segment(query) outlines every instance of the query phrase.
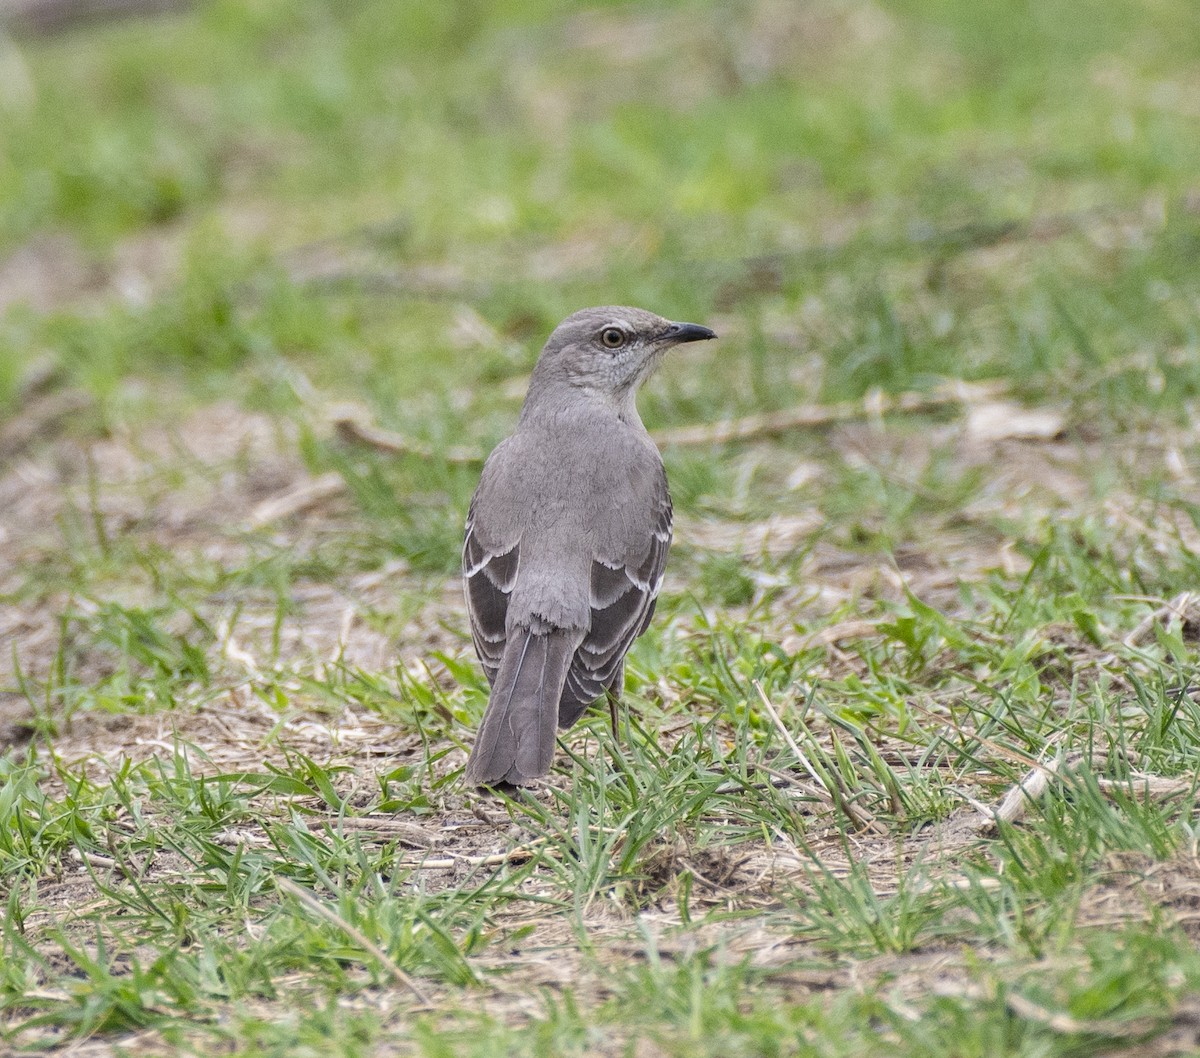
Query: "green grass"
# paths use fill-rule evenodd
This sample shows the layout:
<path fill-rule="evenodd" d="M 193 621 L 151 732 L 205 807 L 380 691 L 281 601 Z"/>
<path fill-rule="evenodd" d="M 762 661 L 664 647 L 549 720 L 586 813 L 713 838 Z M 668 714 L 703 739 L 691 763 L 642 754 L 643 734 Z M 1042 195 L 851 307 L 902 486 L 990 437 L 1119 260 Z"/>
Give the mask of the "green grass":
<path fill-rule="evenodd" d="M 1194 133 L 1200 10 L 1192 3 L 717 2 L 353 4 L 265 2 L 1 40 L 0 233 L 0 1042 L 20 1053 L 82 1041 L 111 1053 L 522 1055 L 1068 1055 L 1192 1053 L 1200 966 L 1191 914 L 1197 810 L 1197 604 L 1167 607 L 1200 573 L 1194 406 L 1200 393 L 1200 141 Z M 511 429 L 528 370 L 547 331 L 573 308 L 627 302 L 715 326 L 722 341 L 679 350 L 640 398 L 651 430 L 804 406 L 856 406 L 835 423 L 736 442 L 671 446 L 664 452 L 680 523 L 656 623 L 630 654 L 620 746 L 599 714 L 563 740 L 551 785 L 534 797 L 475 799 L 458 775 L 486 699 L 455 584 L 462 519 L 479 470 L 453 451 L 485 451 Z M 1058 439 L 978 441 L 964 424 L 989 400 L 1059 411 Z M 341 400 L 430 450 L 430 456 L 393 456 L 336 437 L 329 412 Z M 946 382 L 992 382 L 998 396 L 877 417 L 879 395 L 943 393 Z M 261 503 L 325 473 L 338 487 L 310 507 L 260 524 Z M 981 817 L 1040 766 L 1057 772 L 1011 822 Z"/>

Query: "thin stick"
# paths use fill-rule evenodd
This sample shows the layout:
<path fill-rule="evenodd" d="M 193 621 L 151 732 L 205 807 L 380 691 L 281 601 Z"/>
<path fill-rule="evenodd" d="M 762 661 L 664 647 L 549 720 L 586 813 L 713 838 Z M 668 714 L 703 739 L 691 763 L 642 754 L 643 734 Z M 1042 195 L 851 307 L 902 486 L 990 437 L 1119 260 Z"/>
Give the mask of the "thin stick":
<path fill-rule="evenodd" d="M 874 418 L 893 412 L 921 412 L 993 398 L 1007 390 L 1006 384 L 998 381 L 971 383 L 954 381 L 941 384 L 929 393 L 905 392 L 892 397 L 875 390 L 861 401 L 826 405 L 805 405 L 706 424 L 655 431 L 651 436 L 659 446 L 683 446 L 715 444 L 781 434 L 797 428 L 810 428 L 866 418 Z"/>
<path fill-rule="evenodd" d="M 818 646 L 825 647 L 832 646 L 843 640 L 863 639 L 878 634 L 879 622 L 863 620 L 847 620 L 813 632 L 805 636 L 792 636 L 785 640 L 784 648 L 793 654 Z"/>
<path fill-rule="evenodd" d="M 658 446 L 701 446 L 782 434 L 795 429 L 825 426 L 898 412 L 919 413 L 956 405 L 966 405 L 992 399 L 1007 392 L 1007 385 L 999 380 L 971 383 L 951 379 L 927 393 L 906 391 L 893 397 L 874 390 L 859 401 L 825 405 L 810 404 L 721 421 L 654 431 L 651 435 Z M 362 409 L 343 405 L 333 409 L 330 418 L 339 436 L 389 453 L 439 459 L 455 464 L 475 465 L 484 462 L 484 453 L 456 446 L 439 453 L 428 445 L 369 423 Z"/>
<path fill-rule="evenodd" d="M 253 529 L 261 528 L 273 522 L 305 512 L 326 500 L 343 494 L 346 490 L 345 479 L 338 472 L 328 472 L 260 503 L 254 508 L 248 520 L 248 528 Z"/>
<path fill-rule="evenodd" d="M 1200 596 L 1193 591 L 1184 591 L 1144 617 L 1139 623 L 1122 641 L 1124 646 L 1132 648 L 1137 647 L 1146 637 L 1157 623 L 1177 617 L 1182 621 L 1186 619 L 1187 611 Z"/>
<path fill-rule="evenodd" d="M 1116 780 L 1100 778 L 1096 779 L 1097 786 L 1103 791 L 1119 791 L 1135 794 L 1142 794 L 1151 799 L 1164 799 L 1191 793 L 1196 789 L 1196 782 L 1189 780 L 1175 779 L 1136 771 L 1130 773 L 1127 780 Z"/>
<path fill-rule="evenodd" d="M 91 407 L 94 403 L 90 395 L 74 390 L 51 392 L 34 399 L 0 428 L 0 459 L 17 455 L 40 438 L 52 434 L 70 418 Z"/>
<path fill-rule="evenodd" d="M 1028 809 L 1048 788 L 1051 778 L 1057 774 L 1062 763 L 1061 758 L 1056 758 L 1029 770 L 1019 783 L 1012 787 L 992 814 L 992 825 L 1000 822 L 1013 823 L 1024 817 Z"/>
<path fill-rule="evenodd" d="M 783 738 L 810 776 L 825 793 L 827 797 L 832 797 L 831 792 L 825 781 L 814 768 L 791 734 L 782 723 L 781 719 L 763 689 L 760 682 L 756 680 L 753 685 L 766 711 Z"/>
<path fill-rule="evenodd" d="M 397 864 L 399 866 L 411 869 L 450 869 L 464 863 L 473 866 L 493 866 L 511 862 L 524 862 L 532 858 L 536 854 L 533 850 L 523 847 L 519 847 L 508 852 L 483 856 L 457 855 L 450 857 L 417 861 Z"/>
<path fill-rule="evenodd" d="M 884 829 L 867 813 L 851 803 L 840 788 L 831 788 L 816 770 L 783 723 L 758 680 L 754 680 L 753 685 L 767 713 L 785 741 L 810 776 L 826 794 L 831 804 L 839 807 L 863 829 L 869 829 L 876 833 L 885 833 Z"/>
<path fill-rule="evenodd" d="M 1086 761 L 1093 769 L 1107 761 L 1107 754 L 1094 754 L 1090 757 L 1077 753 L 1035 764 L 1007 793 L 997 807 L 993 808 L 958 790 L 959 795 L 980 814 L 980 827 L 992 827 L 1001 822 L 1012 824 L 1024 818 L 1029 808 L 1048 788 L 1052 779 L 1066 773 L 1068 769 Z M 1149 799 L 1164 799 L 1190 793 L 1196 788 L 1194 782 L 1134 771 L 1130 773 L 1128 779 L 1114 780 L 1096 777 L 1095 781 L 1099 789 L 1105 792 L 1120 791 L 1131 794 L 1142 794 Z"/>
<path fill-rule="evenodd" d="M 376 958 L 394 980 L 408 988 L 421 1004 L 430 1008 L 433 1004 L 410 976 L 392 960 L 390 956 L 355 927 L 309 892 L 288 879 L 276 876 L 275 881 L 277 887 L 292 896 L 308 909 L 339 929 Z"/>
<path fill-rule="evenodd" d="M 1104 1019 L 1092 1021 L 1082 1021 L 1062 1012 L 1052 1011 L 1015 992 L 1009 992 L 1005 998 L 1005 1003 L 1013 1014 L 1025 1020 L 1046 1026 L 1054 1032 L 1065 1035 L 1096 1035 L 1119 1039 L 1145 1035 L 1155 1027 L 1154 1020 L 1146 1018 L 1134 1019 L 1127 1022 Z"/>
<path fill-rule="evenodd" d="M 792 787 L 815 800 L 820 800 L 822 793 L 827 793 L 823 787 L 819 791 L 811 785 L 800 780 L 796 776 L 756 761 L 750 762 L 750 766 Z M 719 787 L 717 792 L 721 792 Z"/>
<path fill-rule="evenodd" d="M 485 456 L 480 452 L 459 447 L 452 447 L 441 452 L 426 444 L 374 425 L 366 421 L 361 410 L 342 406 L 334 410 L 331 419 L 337 434 L 344 439 L 366 444 L 378 450 L 396 454 L 413 455 L 426 459 L 440 459 L 453 464 L 474 465 L 484 463 Z"/>

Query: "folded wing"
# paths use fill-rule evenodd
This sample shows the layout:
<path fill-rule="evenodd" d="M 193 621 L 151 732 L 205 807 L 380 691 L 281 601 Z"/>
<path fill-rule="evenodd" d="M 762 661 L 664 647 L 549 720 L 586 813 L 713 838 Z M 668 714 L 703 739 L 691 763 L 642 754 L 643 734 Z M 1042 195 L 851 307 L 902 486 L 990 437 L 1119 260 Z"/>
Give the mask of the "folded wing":
<path fill-rule="evenodd" d="M 472 635 L 476 651 L 490 685 L 494 684 L 501 665 L 505 644 L 507 611 L 510 595 L 516 583 L 520 560 L 519 545 L 515 544 L 503 552 L 485 547 L 475 533 L 473 505 L 467 521 L 463 553 L 463 570 L 466 587 L 466 597 Z"/>
<path fill-rule="evenodd" d="M 634 639 L 644 632 L 652 617 L 661 586 L 667 553 L 671 542 L 673 518 L 670 497 L 663 480 L 648 533 L 627 541 L 624 555 L 601 555 L 593 559 L 590 590 L 591 621 L 588 633 L 576 651 L 564 685 L 559 714 L 559 727 L 568 727 L 608 689 L 621 690 L 616 684 L 623 674 L 623 661 Z"/>

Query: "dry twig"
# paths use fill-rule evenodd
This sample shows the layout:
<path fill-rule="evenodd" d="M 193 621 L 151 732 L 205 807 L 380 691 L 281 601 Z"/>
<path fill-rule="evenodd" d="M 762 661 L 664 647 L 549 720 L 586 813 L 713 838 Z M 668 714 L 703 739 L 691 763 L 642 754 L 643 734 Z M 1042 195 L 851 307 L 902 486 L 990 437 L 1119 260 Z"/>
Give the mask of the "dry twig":
<path fill-rule="evenodd" d="M 438 458 L 453 464 L 470 465 L 483 463 L 485 457 L 482 453 L 469 449 L 454 447 L 438 452 L 428 445 L 374 425 L 368 421 L 364 410 L 351 405 L 339 405 L 330 412 L 330 419 L 337 433 L 342 439 L 357 442 L 391 454 L 412 455 L 427 459 Z"/>
<path fill-rule="evenodd" d="M 1064 1012 L 1052 1011 L 1028 999 L 1015 991 L 1010 991 L 1005 997 L 1005 1003 L 1016 1016 L 1045 1026 L 1055 1033 L 1066 1035 L 1094 1035 L 1121 1039 L 1146 1035 L 1156 1027 L 1155 1020 L 1143 1018 L 1122 1022 L 1108 1019 L 1089 1021 L 1081 1021 Z"/>
<path fill-rule="evenodd" d="M 191 0 L 9 0 L 6 5 L 0 4 L 0 8 L 9 24 L 19 31 L 49 34 L 64 31 L 78 24 L 134 16 L 144 17 L 151 14 L 184 10 L 192 6 Z"/>
<path fill-rule="evenodd" d="M 89 394 L 76 390 L 54 391 L 37 396 L 0 428 L 0 458 L 7 458 L 18 454 L 38 440 L 54 433 L 71 417 L 92 407 L 94 402 Z"/>
<path fill-rule="evenodd" d="M 820 789 L 824 791 L 831 805 L 839 807 L 861 828 L 877 834 L 887 833 L 885 829 L 867 812 L 851 802 L 843 790 L 835 786 L 831 787 L 816 770 L 783 723 L 760 683 L 756 680 L 753 684 L 767 714 L 801 764 Z"/>
<path fill-rule="evenodd" d="M 845 621 L 812 632 L 807 635 L 793 635 L 784 638 L 781 644 L 782 648 L 791 655 L 815 647 L 828 647 L 845 640 L 860 640 L 876 635 L 880 622 L 857 619 Z"/>
<path fill-rule="evenodd" d="M 1007 390 L 1007 384 L 999 381 L 971 383 L 956 380 L 942 383 L 929 393 L 905 392 L 892 397 L 877 390 L 868 393 L 862 400 L 829 405 L 805 405 L 706 424 L 655 431 L 651 436 L 659 446 L 708 445 L 782 434 L 794 429 L 824 426 L 897 412 L 917 413 L 939 409 L 947 406 L 971 404 L 994 398 Z"/>
<path fill-rule="evenodd" d="M 451 869 L 462 864 L 474 866 L 496 866 L 508 863 L 519 863 L 528 861 L 536 855 L 535 851 L 526 847 L 520 847 L 507 852 L 482 856 L 459 854 L 449 857 L 409 862 L 398 865 L 412 869 Z"/>
<path fill-rule="evenodd" d="M 248 528 L 253 529 L 261 528 L 269 524 L 309 510 L 326 500 L 342 494 L 346 489 L 346 482 L 338 472 L 328 472 L 259 503 L 253 510 L 248 520 Z"/>
<path fill-rule="evenodd" d="M 1023 818 L 1034 801 L 1045 793 L 1052 779 L 1067 772 L 1071 768 L 1086 761 L 1091 768 L 1104 766 L 1108 758 L 1106 754 L 1098 753 L 1087 756 L 1081 753 L 1074 754 L 1035 764 L 1006 794 L 997 807 L 993 808 L 965 794 L 959 795 L 980 814 L 979 825 L 981 829 L 995 828 L 999 823 L 1014 823 Z M 1132 770 L 1127 779 L 1117 780 L 1096 778 L 1096 785 L 1103 792 L 1121 791 L 1131 794 L 1141 794 L 1150 799 L 1165 799 L 1190 793 L 1196 789 L 1196 782 L 1170 778 Z"/>
<path fill-rule="evenodd" d="M 306 824 L 311 830 L 326 826 L 336 830 L 351 831 L 384 839 L 398 841 L 413 848 L 432 848 L 444 841 L 442 835 L 411 823 L 383 817 L 351 817 L 311 816 L 304 819 Z"/>
<path fill-rule="evenodd" d="M 410 976 L 392 960 L 390 956 L 358 929 L 308 891 L 286 878 L 277 876 L 275 882 L 277 887 L 295 898 L 304 906 L 342 931 L 365 950 L 372 954 L 396 981 L 406 987 L 426 1007 L 432 1006 L 429 999 Z"/>
<path fill-rule="evenodd" d="M 701 446 L 782 434 L 797 429 L 825 426 L 898 412 L 919 413 L 956 405 L 970 405 L 993 399 L 1007 391 L 1007 384 L 1001 381 L 969 382 L 954 380 L 942 383 L 929 392 L 905 392 L 892 397 L 875 389 L 861 400 L 829 405 L 812 404 L 709 423 L 654 431 L 651 436 L 659 446 Z M 340 437 L 390 453 L 443 459 L 449 462 L 468 465 L 482 463 L 485 457 L 478 451 L 462 448 L 452 448 L 440 453 L 428 445 L 378 427 L 368 421 L 364 410 L 350 405 L 341 405 L 331 410 L 329 417 Z"/>
<path fill-rule="evenodd" d="M 1137 647 L 1145 640 L 1156 624 L 1176 618 L 1182 622 L 1186 620 L 1190 611 L 1200 600 L 1200 593 L 1193 591 L 1184 591 L 1144 617 L 1139 623 L 1122 641 L 1123 645 L 1128 648 Z"/>

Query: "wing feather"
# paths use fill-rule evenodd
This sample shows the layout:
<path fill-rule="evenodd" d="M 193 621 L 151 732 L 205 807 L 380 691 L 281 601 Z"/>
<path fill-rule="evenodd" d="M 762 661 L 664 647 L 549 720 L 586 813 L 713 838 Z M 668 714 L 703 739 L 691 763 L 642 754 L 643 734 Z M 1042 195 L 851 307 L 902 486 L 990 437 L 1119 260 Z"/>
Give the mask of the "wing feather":
<path fill-rule="evenodd" d="M 520 559 L 518 543 L 500 553 L 484 547 L 474 531 L 473 509 L 467 520 L 463 551 L 463 569 L 467 607 L 474 646 L 489 683 L 493 684 L 498 674 L 503 656 L 506 636 L 506 622 L 509 599 L 516 582 Z"/>
<path fill-rule="evenodd" d="M 575 653 L 564 688 L 560 706 L 559 725 L 564 728 L 575 722 L 585 709 L 614 686 L 623 668 L 623 661 L 633 641 L 646 630 L 656 605 L 672 535 L 673 519 L 671 502 L 664 477 L 654 518 L 645 538 L 632 542 L 628 554 L 614 561 L 607 556 L 598 557 L 593 561 L 591 577 L 591 624 L 588 634 Z"/>

